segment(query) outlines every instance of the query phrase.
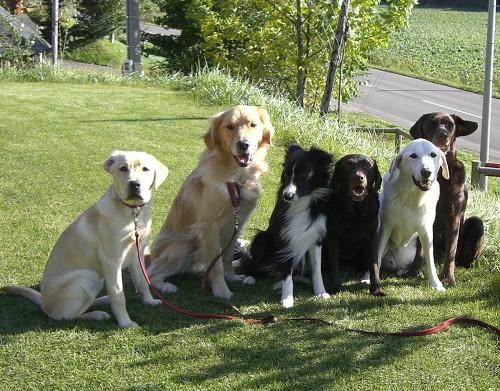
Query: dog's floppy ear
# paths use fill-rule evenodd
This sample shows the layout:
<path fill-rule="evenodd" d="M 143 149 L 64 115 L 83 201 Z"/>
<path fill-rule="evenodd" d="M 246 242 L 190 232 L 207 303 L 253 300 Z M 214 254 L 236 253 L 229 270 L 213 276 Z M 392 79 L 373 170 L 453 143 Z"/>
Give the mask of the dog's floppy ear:
<path fill-rule="evenodd" d="M 330 180 L 330 182 L 329 187 L 335 191 L 336 188 L 337 190 L 337 182 L 336 178 L 338 177 L 337 168 L 337 166 L 338 160 L 333 167 L 332 174 Z"/>
<path fill-rule="evenodd" d="M 449 179 L 449 170 L 446 158 L 446 155 L 440 150 L 439 149 L 441 165 L 442 169 L 442 174 L 445 179 Z"/>
<path fill-rule="evenodd" d="M 300 152 L 304 151 L 304 149 L 297 144 L 290 144 L 287 148 L 285 155 L 285 160 L 287 160 L 294 155 Z"/>
<path fill-rule="evenodd" d="M 219 142 L 219 128 L 221 124 L 225 114 L 225 112 L 221 112 L 216 114 L 210 118 L 209 128 L 203 137 L 205 143 L 208 149 L 213 149 Z"/>
<path fill-rule="evenodd" d="M 155 158 L 153 156 L 153 158 L 155 162 L 154 181 L 153 180 L 155 190 L 157 190 L 161 184 L 165 181 L 168 175 L 169 171 L 167 167 L 162 163 Z"/>
<path fill-rule="evenodd" d="M 309 151 L 315 151 L 318 160 L 321 165 L 331 165 L 333 162 L 333 155 L 327 152 L 317 148 L 313 147 L 309 149 L 311 150 Z"/>
<path fill-rule="evenodd" d="M 414 138 L 412 139 L 424 138 L 423 133 L 423 123 L 427 118 L 430 114 L 423 114 L 417 121 L 410 129 L 410 135 Z"/>
<path fill-rule="evenodd" d="M 378 192 L 380 189 L 382 182 L 382 178 L 375 159 L 371 159 L 373 160 L 373 168 L 372 168 L 374 175 L 373 187 L 372 187 L 374 191 Z"/>
<path fill-rule="evenodd" d="M 259 115 L 261 121 L 264 127 L 263 131 L 263 135 L 261 144 L 266 145 L 272 145 L 272 141 L 274 136 L 274 129 L 271 123 L 270 118 L 268 112 L 265 108 L 261 107 L 255 107 L 255 108 Z"/>
<path fill-rule="evenodd" d="M 116 150 L 111 153 L 111 154 L 103 163 L 103 167 L 105 171 L 109 172 L 111 168 L 111 167 L 115 162 L 119 156 L 123 154 L 123 152 L 124 151 Z"/>
<path fill-rule="evenodd" d="M 342 166 L 343 165 L 339 164 L 339 161 L 335 161 L 333 167 L 333 171 L 331 175 L 329 187 L 334 191 L 334 193 L 342 194 L 342 185 L 345 180 L 343 180 L 345 177 L 345 173 L 343 174 Z"/>
<path fill-rule="evenodd" d="M 391 162 L 389 170 L 390 175 L 388 180 L 391 181 L 397 168 L 399 168 L 402 158 L 402 153 L 399 153 L 399 154 L 395 156 Z"/>
<path fill-rule="evenodd" d="M 452 114 L 451 115 L 455 123 L 456 131 L 456 135 L 457 137 L 462 136 L 466 136 L 471 134 L 476 131 L 478 127 L 478 123 L 476 122 L 463 120 L 458 115 Z"/>

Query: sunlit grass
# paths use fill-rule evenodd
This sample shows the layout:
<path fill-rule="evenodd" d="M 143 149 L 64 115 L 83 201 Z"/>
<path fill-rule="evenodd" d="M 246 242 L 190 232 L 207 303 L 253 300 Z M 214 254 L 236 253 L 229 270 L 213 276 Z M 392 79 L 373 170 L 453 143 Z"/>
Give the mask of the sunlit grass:
<path fill-rule="evenodd" d="M 126 278 L 128 312 L 141 327 L 133 330 L 119 330 L 114 322 L 53 321 L 44 316 L 40 309 L 25 299 L 0 294 L 0 388 L 7 390 L 47 389 L 124 390 L 184 390 L 257 389 L 270 390 L 313 389 L 358 390 L 463 390 L 500 388 L 498 337 L 475 327 L 453 327 L 440 334 L 421 338 L 367 337 L 341 331 L 345 327 L 392 331 L 436 324 L 446 318 L 464 314 L 497 324 L 500 293 L 498 238 L 498 198 L 473 191 L 469 209 L 481 211 L 488 220 L 487 247 L 477 266 L 470 270 L 457 269 L 458 285 L 444 293 L 432 292 L 425 279 L 384 276 L 385 298 L 371 297 L 354 275 L 347 275 L 346 290 L 326 301 L 313 299 L 310 285 L 296 284 L 296 307 L 288 312 L 281 309 L 270 279 L 258 279 L 255 286 L 229 285 L 235 294 L 233 301 L 245 313 L 319 317 L 334 322 L 335 328 L 313 323 L 280 322 L 267 326 L 254 326 L 232 321 L 209 321 L 186 318 L 159 307 L 145 307 Z M 100 164 L 113 149 L 131 149 L 149 151 L 170 168 L 170 176 L 155 195 L 153 210 L 153 232 L 157 232 L 182 182 L 196 164 L 203 145 L 201 137 L 211 115 L 235 103 L 264 104 L 270 112 L 277 131 L 276 145 L 269 151 L 269 172 L 262 177 L 263 194 L 244 234 L 249 240 L 257 229 L 265 228 L 274 204 L 285 143 L 295 140 L 306 146 L 316 144 L 340 156 L 346 152 L 361 152 L 373 155 L 386 168 L 392 153 L 392 141 L 384 145 L 379 137 L 351 131 L 347 123 L 338 128 L 334 117 L 325 121 L 278 98 L 266 96 L 256 88 L 214 72 L 201 73 L 191 78 L 166 77 L 158 80 L 124 80 L 110 76 L 101 81 L 77 74 L 38 73 L 45 81 L 39 82 L 33 74 L 25 81 L 9 81 L 0 74 L 0 167 L 1 242 L 0 251 L 0 286 L 8 283 L 35 286 L 39 283 L 48 254 L 63 229 L 103 193 L 111 181 Z M 181 291 L 169 297 L 181 306 L 204 311 L 226 311 L 225 307 L 200 294 L 198 276 L 178 276 L 175 280 Z"/>

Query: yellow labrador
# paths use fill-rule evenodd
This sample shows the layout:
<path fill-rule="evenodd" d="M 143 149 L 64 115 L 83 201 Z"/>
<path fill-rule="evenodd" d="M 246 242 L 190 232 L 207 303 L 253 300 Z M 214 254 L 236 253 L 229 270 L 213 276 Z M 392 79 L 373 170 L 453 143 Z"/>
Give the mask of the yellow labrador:
<path fill-rule="evenodd" d="M 138 326 L 130 318 L 126 310 L 121 268 L 130 268 L 136 290 L 142 294 L 144 304 L 155 305 L 161 303 L 152 297 L 137 261 L 135 245 L 134 225 L 132 212 L 139 209 L 138 224 L 142 255 L 147 243 L 151 227 L 151 199 L 154 192 L 168 175 L 168 169 L 151 155 L 144 152 L 115 151 L 104 161 L 104 168 L 113 178 L 113 183 L 97 203 L 82 213 L 62 234 L 56 243 L 49 257 L 42 280 L 40 292 L 27 287 L 7 286 L 1 289 L 7 292 L 27 297 L 40 306 L 49 317 L 56 320 L 67 319 L 87 319 L 98 320 L 109 319 L 110 315 L 103 311 L 86 311 L 93 305 L 110 302 L 112 310 L 120 327 Z M 105 284 L 109 296 L 95 299 Z"/>
<path fill-rule="evenodd" d="M 416 236 L 420 240 L 427 266 L 429 284 L 437 291 L 446 291 L 437 275 L 434 262 L 433 247 L 433 226 L 440 189 L 437 179 L 440 168 L 445 179 L 449 179 L 449 172 L 445 155 L 440 149 L 430 142 L 424 139 L 417 139 L 409 143 L 392 161 L 388 172 L 383 179 L 383 190 L 381 196 L 377 259 L 370 267 L 370 290 L 373 295 L 381 296 L 385 294 L 381 287 L 379 272 L 383 257 L 388 251 L 392 252 L 391 257 L 410 256 L 411 261 L 415 256 L 417 247 L 413 247 L 413 251 L 400 249 L 406 247 L 416 245 Z M 396 264 L 396 270 L 403 268 L 397 264 L 408 264 L 406 260 L 396 258 L 391 261 Z"/>

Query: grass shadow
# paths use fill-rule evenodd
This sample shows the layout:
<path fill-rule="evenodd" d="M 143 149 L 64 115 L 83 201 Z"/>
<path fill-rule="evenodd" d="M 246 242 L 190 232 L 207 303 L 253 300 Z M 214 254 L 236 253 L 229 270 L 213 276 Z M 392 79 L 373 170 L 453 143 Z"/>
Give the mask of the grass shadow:
<path fill-rule="evenodd" d="M 82 123 L 94 123 L 115 122 L 157 122 L 180 121 L 191 121 L 189 120 L 197 121 L 199 120 L 208 121 L 210 117 L 199 116 L 195 116 L 189 117 L 184 116 L 180 117 L 172 117 L 168 118 L 164 117 L 158 118 L 127 118 L 105 119 L 100 119 L 82 120 L 76 121 Z"/>
<path fill-rule="evenodd" d="M 195 369 L 191 368 L 182 369 L 173 375 L 175 383 L 191 385 L 195 387 L 205 383 L 218 382 L 222 379 L 237 381 L 244 378 L 244 384 L 239 385 L 246 389 L 255 389 L 263 387 L 281 388 L 286 384 L 286 389 L 331 389 L 332 385 L 352 376 L 362 376 L 365 371 L 377 370 L 379 366 L 390 365 L 403 359 L 407 353 L 433 343 L 432 339 L 418 339 L 412 338 L 404 339 L 389 337 L 364 337 L 313 324 L 301 323 L 280 322 L 266 326 L 251 326 L 261 328 L 256 339 L 254 333 L 246 333 L 245 328 L 241 328 L 240 342 L 232 340 L 225 344 L 218 346 L 218 355 L 224 359 L 214 362 L 209 362 Z M 171 357 L 160 353 L 151 359 L 138 360 L 128 365 L 132 370 L 162 362 L 167 363 Z M 210 324 L 204 328 L 207 343 L 221 331 L 220 325 Z M 161 347 L 156 347 L 156 351 L 161 353 Z"/>

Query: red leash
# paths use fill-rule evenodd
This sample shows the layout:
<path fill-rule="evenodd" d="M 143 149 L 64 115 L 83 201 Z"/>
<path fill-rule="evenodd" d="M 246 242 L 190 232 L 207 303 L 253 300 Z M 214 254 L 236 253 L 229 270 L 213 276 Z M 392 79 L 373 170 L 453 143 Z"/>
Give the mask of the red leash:
<path fill-rule="evenodd" d="M 144 262 L 140 254 L 139 237 L 137 230 L 136 229 L 135 236 L 136 240 L 135 242 L 139 263 L 143 274 L 151 290 L 155 295 L 165 306 L 178 313 L 186 316 L 198 318 L 211 318 L 235 320 L 240 320 L 246 323 L 261 324 L 272 323 L 276 321 L 276 319 L 273 315 L 263 318 L 246 318 L 227 314 L 217 313 L 209 313 L 193 311 L 180 307 L 164 298 L 162 294 L 153 286 L 145 269 Z"/>
<path fill-rule="evenodd" d="M 343 328 L 340 330 L 361 334 L 377 336 L 411 337 L 435 334 L 441 331 L 447 327 L 454 324 L 463 324 L 476 325 L 500 335 L 500 329 L 483 321 L 477 319 L 465 317 L 455 317 L 448 319 L 437 325 L 429 328 L 424 329 L 395 332 L 374 331 L 361 329 Z M 325 320 L 317 318 L 284 318 L 279 320 L 284 321 L 305 321 L 320 322 L 336 328 L 339 328 L 334 324 Z"/>
<path fill-rule="evenodd" d="M 135 236 L 136 240 L 135 243 L 139 262 L 144 276 L 151 290 L 155 295 L 165 306 L 178 313 L 190 317 L 210 319 L 210 318 L 234 320 L 239 320 L 246 323 L 257 324 L 266 324 L 278 322 L 278 318 L 272 315 L 262 318 L 248 318 L 226 314 L 199 312 L 193 311 L 180 307 L 164 298 L 162 294 L 157 290 L 151 282 L 145 268 L 143 260 L 140 254 L 139 235 L 136 230 Z M 360 329 L 342 328 L 342 330 L 361 334 L 379 336 L 395 336 L 404 337 L 429 335 L 434 334 L 453 324 L 466 324 L 479 326 L 500 335 L 500 329 L 483 321 L 466 317 L 453 317 L 433 327 L 429 328 L 411 331 L 393 332 L 373 331 Z M 330 326 L 338 328 L 335 324 L 319 318 L 281 318 L 280 321 L 308 321 L 324 323 Z M 238 308 L 231 305 L 231 308 L 240 313 Z"/>
<path fill-rule="evenodd" d="M 218 313 L 211 313 L 192 311 L 179 306 L 166 299 L 154 286 L 151 282 L 145 268 L 144 262 L 140 253 L 139 236 L 137 224 L 139 212 L 139 208 L 134 208 L 133 212 L 135 230 L 135 243 L 139 265 L 150 289 L 163 305 L 182 315 L 191 317 L 209 319 L 218 319 L 239 320 L 246 323 L 255 324 L 266 324 L 278 322 L 278 318 L 273 314 L 263 318 L 247 318 L 242 315 L 240 316 Z M 340 328 L 331 322 L 318 318 L 300 317 L 302 318 L 281 318 L 280 321 L 309 321 L 322 323 L 336 328 L 340 330 L 361 334 L 379 336 L 392 336 L 403 337 L 422 336 L 434 334 L 453 324 L 466 324 L 479 326 L 500 335 L 500 329 L 483 321 L 472 318 L 464 317 L 456 317 L 448 319 L 437 325 L 429 328 L 411 331 L 394 332 L 374 331 L 360 329 L 344 328 Z M 235 231 L 230 243 L 238 230 L 237 211 L 235 214 L 236 224 Z M 240 310 L 236 306 L 229 304 L 232 309 L 241 314 Z M 231 200 L 234 206 L 236 202 L 234 200 L 230 189 Z M 215 264 L 219 256 L 211 263 L 210 268 Z M 206 278 L 210 270 L 206 270 L 205 277 Z M 222 251 L 222 255 L 229 245 Z M 138 209 L 135 214 L 134 209 Z"/>

